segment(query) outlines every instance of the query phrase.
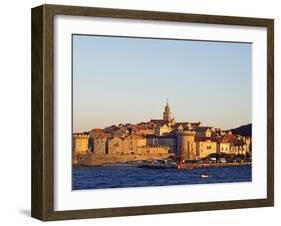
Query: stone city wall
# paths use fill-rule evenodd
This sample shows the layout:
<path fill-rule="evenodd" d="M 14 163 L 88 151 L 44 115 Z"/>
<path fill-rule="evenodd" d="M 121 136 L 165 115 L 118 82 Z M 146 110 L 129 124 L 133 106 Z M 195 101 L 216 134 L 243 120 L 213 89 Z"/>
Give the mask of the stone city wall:
<path fill-rule="evenodd" d="M 115 155 L 110 154 L 104 155 L 96 154 L 92 153 L 92 154 L 78 156 L 78 165 L 83 166 L 96 166 L 105 164 L 110 163 L 119 163 L 133 161 L 145 160 L 154 159 L 167 159 L 173 157 L 174 155 L 173 153 L 153 154 L 154 153 L 146 154 L 141 154 L 137 155 L 133 154 Z"/>

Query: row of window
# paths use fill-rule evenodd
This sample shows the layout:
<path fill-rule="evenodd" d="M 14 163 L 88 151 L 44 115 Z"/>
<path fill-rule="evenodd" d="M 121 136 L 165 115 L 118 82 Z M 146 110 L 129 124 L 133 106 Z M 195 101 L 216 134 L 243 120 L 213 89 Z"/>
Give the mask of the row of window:
<path fill-rule="evenodd" d="M 242 147 L 237 148 L 240 150 L 246 150 L 246 148 L 244 147 L 240 148 Z M 224 148 L 222 146 L 221 150 L 224 151 Z M 226 146 L 225 151 L 228 151 L 228 149 Z M 235 148 L 230 148 L 229 150 L 233 150 Z"/>

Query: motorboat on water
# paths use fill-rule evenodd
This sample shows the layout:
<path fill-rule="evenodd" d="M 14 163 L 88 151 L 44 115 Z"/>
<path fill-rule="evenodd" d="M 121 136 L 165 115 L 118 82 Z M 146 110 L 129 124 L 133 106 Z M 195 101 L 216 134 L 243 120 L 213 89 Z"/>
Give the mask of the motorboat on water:
<path fill-rule="evenodd" d="M 210 176 L 205 172 L 203 173 L 201 173 L 200 176 L 202 178 L 208 178 Z"/>

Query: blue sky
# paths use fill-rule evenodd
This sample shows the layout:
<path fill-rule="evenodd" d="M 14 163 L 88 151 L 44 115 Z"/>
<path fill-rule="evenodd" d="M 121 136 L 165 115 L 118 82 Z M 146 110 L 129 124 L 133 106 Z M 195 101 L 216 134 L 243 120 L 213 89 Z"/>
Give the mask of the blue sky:
<path fill-rule="evenodd" d="M 102 128 L 113 124 L 126 123 L 137 123 L 143 121 L 148 121 L 152 118 L 161 118 L 167 97 L 176 121 L 200 121 L 206 125 L 226 129 L 233 128 L 251 122 L 251 60 L 252 48 L 250 43 L 211 42 L 207 41 L 176 40 L 94 36 L 73 35 L 73 132 L 87 131 L 93 128 Z"/>

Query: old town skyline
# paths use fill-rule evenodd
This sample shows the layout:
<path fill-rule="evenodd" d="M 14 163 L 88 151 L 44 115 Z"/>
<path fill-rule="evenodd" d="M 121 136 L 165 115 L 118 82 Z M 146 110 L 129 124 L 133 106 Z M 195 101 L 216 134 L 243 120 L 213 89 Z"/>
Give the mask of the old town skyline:
<path fill-rule="evenodd" d="M 229 130 L 224 131 L 219 128 L 204 125 L 200 122 L 176 121 L 173 115 L 172 109 L 167 101 L 163 112 L 162 117 L 155 118 L 145 122 L 141 122 L 137 124 L 128 124 L 112 125 L 105 128 L 94 128 L 88 132 L 84 133 L 73 133 L 73 165 L 86 165 L 90 166 L 97 165 L 102 165 L 107 163 L 133 161 L 140 160 L 147 160 L 151 158 L 160 159 L 170 159 L 168 158 L 179 159 L 179 163 L 185 160 L 189 161 L 208 158 L 215 154 L 222 155 L 247 156 L 251 156 L 251 133 L 248 124 L 246 130 L 238 132 L 238 134 L 234 134 Z"/>

